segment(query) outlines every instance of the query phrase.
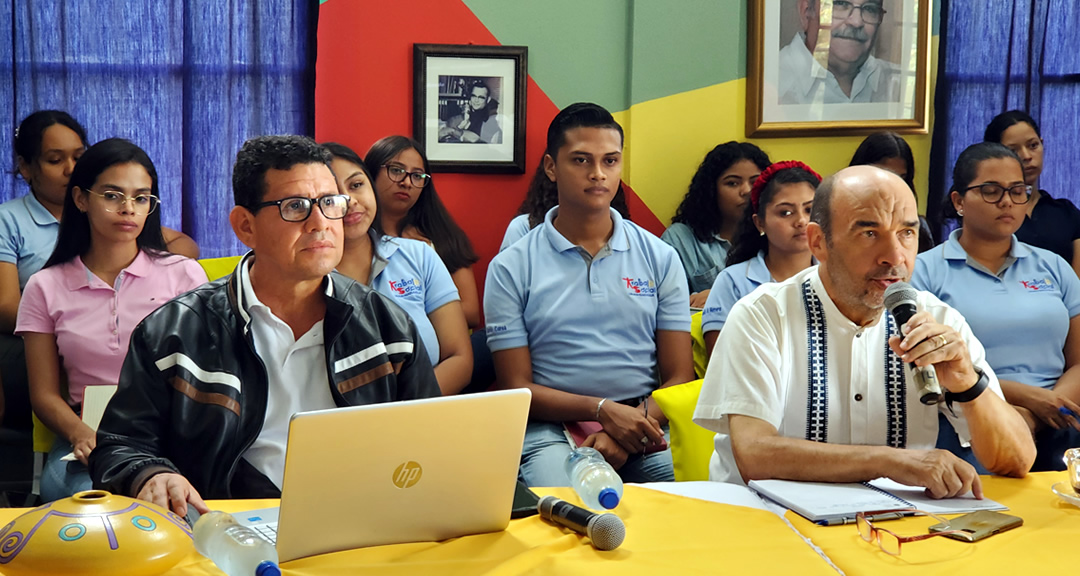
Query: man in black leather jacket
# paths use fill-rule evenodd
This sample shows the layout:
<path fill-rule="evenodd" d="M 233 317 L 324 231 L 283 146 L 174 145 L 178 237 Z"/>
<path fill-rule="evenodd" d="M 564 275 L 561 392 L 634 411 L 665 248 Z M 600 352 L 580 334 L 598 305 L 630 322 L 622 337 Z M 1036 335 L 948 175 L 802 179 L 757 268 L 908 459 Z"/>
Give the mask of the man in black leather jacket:
<path fill-rule="evenodd" d="M 417 329 L 406 313 L 382 295 L 333 271 L 342 256 L 342 219 L 349 207 L 329 168 L 330 155 L 310 139 L 297 136 L 268 136 L 247 141 L 238 154 L 233 179 L 235 203 L 229 219 L 238 238 L 252 249 L 231 275 L 178 297 L 148 316 L 134 331 L 117 390 L 98 428 L 97 445 L 90 455 L 90 471 L 96 487 L 152 501 L 185 516 L 188 504 L 205 513 L 203 498 L 279 497 L 289 417 L 295 412 L 436 396 L 441 393 Z"/>

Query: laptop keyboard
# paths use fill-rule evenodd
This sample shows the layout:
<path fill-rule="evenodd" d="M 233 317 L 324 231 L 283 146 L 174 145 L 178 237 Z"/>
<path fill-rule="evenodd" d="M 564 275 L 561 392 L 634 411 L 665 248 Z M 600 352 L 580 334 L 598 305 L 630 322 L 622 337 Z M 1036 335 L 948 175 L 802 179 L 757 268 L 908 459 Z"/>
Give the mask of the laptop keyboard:
<path fill-rule="evenodd" d="M 277 526 L 276 522 L 271 524 L 267 524 L 252 526 L 250 527 L 257 535 L 271 544 L 276 545 L 277 533 Z"/>

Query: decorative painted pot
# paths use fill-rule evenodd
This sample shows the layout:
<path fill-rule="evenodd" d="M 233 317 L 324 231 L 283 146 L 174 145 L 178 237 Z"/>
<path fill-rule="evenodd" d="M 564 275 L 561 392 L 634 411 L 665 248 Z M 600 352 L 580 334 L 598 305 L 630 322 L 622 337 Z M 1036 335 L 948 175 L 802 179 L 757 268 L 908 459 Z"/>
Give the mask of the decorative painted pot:
<path fill-rule="evenodd" d="M 0 529 L 0 573 L 10 576 L 34 575 L 97 576 L 102 575 L 151 576 L 163 573 L 188 555 L 193 549 L 191 529 L 183 518 L 154 504 L 97 490 L 78 492 L 73 497 L 56 501 L 28 511 Z"/>

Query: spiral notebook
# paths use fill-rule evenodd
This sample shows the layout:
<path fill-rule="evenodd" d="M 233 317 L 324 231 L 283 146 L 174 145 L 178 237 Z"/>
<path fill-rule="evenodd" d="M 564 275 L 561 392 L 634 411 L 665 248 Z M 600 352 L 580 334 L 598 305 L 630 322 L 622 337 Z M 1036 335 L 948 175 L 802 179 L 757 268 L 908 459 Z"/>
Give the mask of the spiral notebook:
<path fill-rule="evenodd" d="M 977 500 L 970 492 L 963 496 L 946 499 L 934 499 L 926 494 L 924 488 L 907 486 L 885 478 L 880 478 L 872 481 L 860 483 L 827 483 L 774 480 L 750 481 L 749 488 L 760 495 L 785 507 L 816 523 L 828 525 L 853 522 L 857 512 L 918 510 L 940 514 L 959 514 L 983 510 L 1008 510 L 1004 505 L 988 499 Z"/>

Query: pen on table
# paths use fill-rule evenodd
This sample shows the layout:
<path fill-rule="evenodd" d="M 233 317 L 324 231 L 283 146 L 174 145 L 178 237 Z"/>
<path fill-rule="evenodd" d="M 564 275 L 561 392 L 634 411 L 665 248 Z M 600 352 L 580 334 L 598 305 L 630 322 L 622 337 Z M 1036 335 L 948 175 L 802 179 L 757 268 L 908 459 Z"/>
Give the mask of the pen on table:
<path fill-rule="evenodd" d="M 908 511 L 896 511 L 868 516 L 867 518 L 872 522 L 896 519 L 899 519 L 912 513 Z M 845 517 L 839 518 L 820 520 L 814 523 L 821 526 L 831 526 L 852 524 L 856 523 L 856 517 Z"/>

